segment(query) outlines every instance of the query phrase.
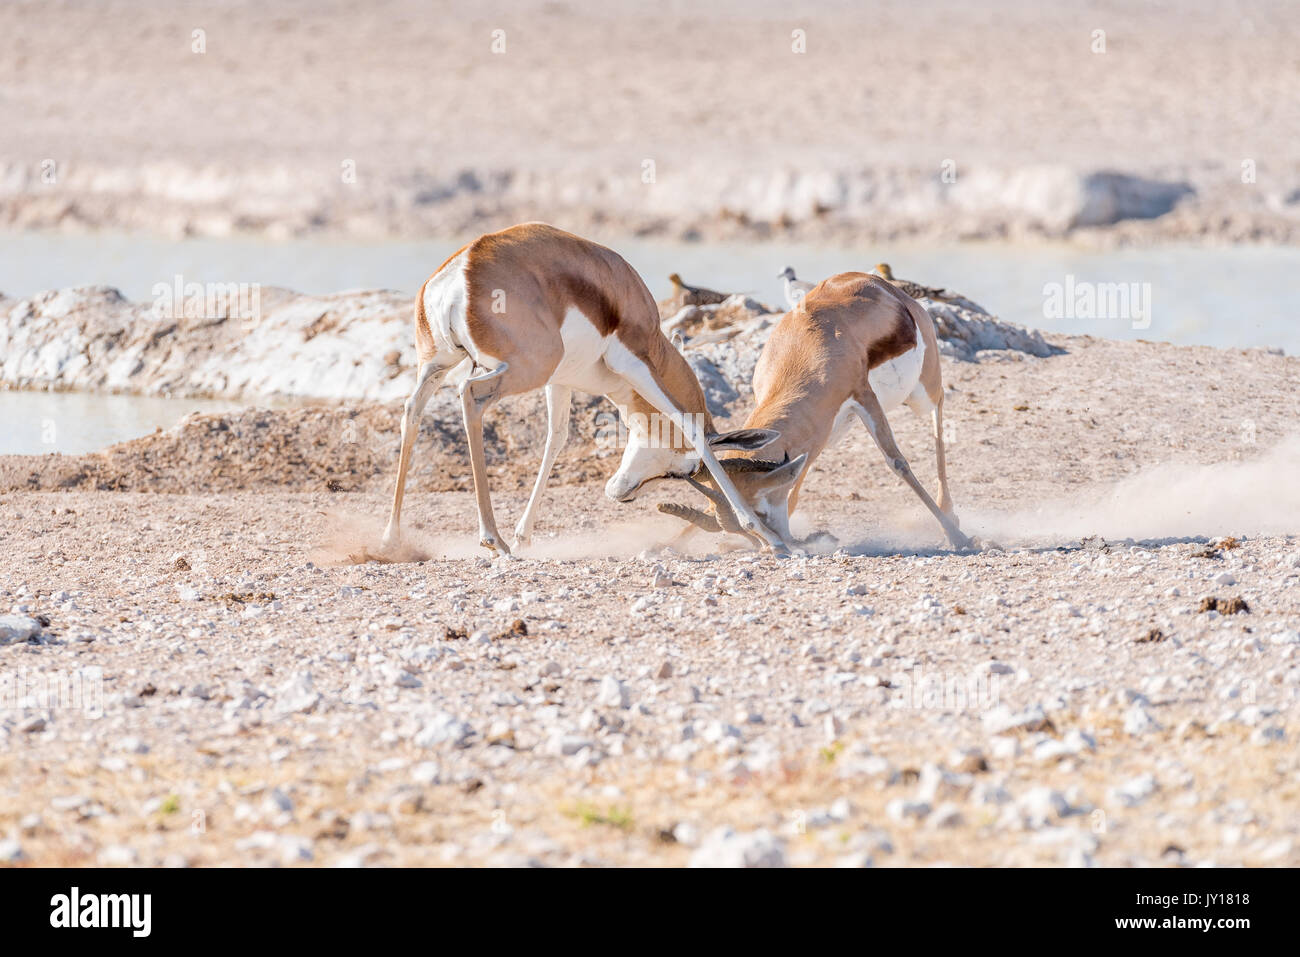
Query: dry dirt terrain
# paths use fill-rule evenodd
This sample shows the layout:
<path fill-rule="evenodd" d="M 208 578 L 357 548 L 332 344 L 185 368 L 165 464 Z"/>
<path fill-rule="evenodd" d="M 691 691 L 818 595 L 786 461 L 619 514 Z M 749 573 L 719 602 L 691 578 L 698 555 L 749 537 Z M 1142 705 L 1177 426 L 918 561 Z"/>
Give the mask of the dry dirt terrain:
<path fill-rule="evenodd" d="M 221 446 L 218 417 L 77 460 L 10 458 L 0 461 L 0 691 L 0 859 L 18 864 L 865 864 L 1300 865 L 1300 725 L 1300 501 L 1294 391 L 1300 360 L 1271 354 L 1051 336 L 1059 355 L 981 352 L 974 363 L 944 359 L 954 493 L 963 525 L 984 547 L 956 554 L 861 432 L 822 458 L 801 499 L 806 529 L 829 528 L 840 547 L 783 561 L 705 538 L 686 554 L 660 550 L 677 529 L 652 503 L 686 496 L 674 487 L 621 507 L 602 498 L 600 483 L 614 465 L 578 445 L 566 453 L 535 543 L 518 561 L 489 561 L 478 548 L 462 453 L 422 436 L 406 515 L 415 561 L 356 564 L 384 520 L 395 423 L 392 406 L 367 406 L 366 450 L 332 473 L 329 419 L 356 411 L 258 412 L 265 432 L 313 467 L 247 470 L 265 477 L 251 488 L 238 477 L 253 440 Z M 540 446 L 493 465 L 498 516 L 507 530 L 521 509 Z M 898 439 L 924 481 L 933 481 L 932 453 L 919 422 L 895 415 Z M 293 447 L 298 429 L 320 440 Z"/>

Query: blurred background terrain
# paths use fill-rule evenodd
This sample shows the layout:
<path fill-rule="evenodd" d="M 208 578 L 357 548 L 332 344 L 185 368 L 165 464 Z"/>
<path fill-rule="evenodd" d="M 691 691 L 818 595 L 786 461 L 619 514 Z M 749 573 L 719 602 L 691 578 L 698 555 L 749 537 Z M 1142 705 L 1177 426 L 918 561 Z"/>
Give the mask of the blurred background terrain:
<path fill-rule="evenodd" d="M 366 238 L 458 236 L 537 217 L 578 229 L 676 238 L 785 236 L 844 240 L 1010 238 L 1085 234 L 1104 244 L 1180 239 L 1295 241 L 1300 223 L 1300 17 L 1287 0 L 1045 4 L 1023 0 L 785 4 L 770 0 L 697 3 L 420 2 L 62 2 L 0 6 L 0 228 L 120 228 L 174 236 L 252 232 L 278 237 L 323 233 Z"/>

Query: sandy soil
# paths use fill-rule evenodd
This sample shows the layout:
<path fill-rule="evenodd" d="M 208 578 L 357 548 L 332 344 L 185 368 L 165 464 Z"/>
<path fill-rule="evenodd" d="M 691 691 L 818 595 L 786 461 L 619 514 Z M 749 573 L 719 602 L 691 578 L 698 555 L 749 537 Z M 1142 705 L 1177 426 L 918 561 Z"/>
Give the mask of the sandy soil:
<path fill-rule="evenodd" d="M 1300 359 L 1089 339 L 1053 339 L 1068 352 L 1045 359 L 985 352 L 978 363 L 944 361 L 952 423 L 950 470 L 962 523 L 989 546 L 957 555 L 861 434 L 825 456 L 806 487 L 807 526 L 830 528 L 841 550 L 783 562 L 704 540 L 691 555 L 652 551 L 677 529 L 647 501 L 624 507 L 603 500 L 599 482 L 566 470 L 524 560 L 489 562 L 476 546 L 471 495 L 449 489 L 423 438 L 407 513 L 421 562 L 355 565 L 348 558 L 377 538 L 388 500 L 382 455 L 348 467 L 349 493 L 326 490 L 327 470 L 290 479 L 285 469 L 251 490 L 221 479 L 197 429 L 183 455 L 171 433 L 92 458 L 127 491 L 97 491 L 97 479 L 62 483 L 68 462 L 5 459 L 0 497 L 0 608 L 46 620 L 40 635 L 0 647 L 0 673 L 31 688 L 54 676 L 103 675 L 100 701 L 41 701 L 0 711 L 0 849 L 20 863 L 843 863 L 1300 864 L 1295 708 L 1300 687 L 1300 490 L 1282 479 L 1300 466 L 1289 390 Z M 539 450 L 497 467 L 495 500 L 504 529 L 519 512 Z M 896 416 L 899 440 L 922 477 L 933 473 L 920 423 Z"/>
<path fill-rule="evenodd" d="M 0 221 L 12 228 L 107 226 L 178 234 L 247 231 L 284 235 L 329 231 L 363 235 L 460 235 L 531 218 L 678 235 L 746 235 L 780 229 L 804 236 L 1007 236 L 1043 228 L 1037 203 L 1056 209 L 1073 188 L 1041 170 L 1118 171 L 1193 185 L 1198 196 L 1155 222 L 1126 222 L 1106 235 L 1131 240 L 1204 236 L 1240 240 L 1295 240 L 1300 166 L 1295 130 L 1297 21 L 1286 0 L 1166 5 L 1045 6 L 1032 0 L 825 3 L 794 11 L 776 1 L 665 4 L 460 3 L 396 0 L 350 7 L 305 2 L 146 3 L 89 1 L 0 7 L 0 129 Z M 949 160 L 957 172 L 956 199 L 947 202 L 939 176 Z M 792 52 L 794 30 L 804 30 L 806 53 Z M 1094 30 L 1106 31 L 1106 52 L 1093 52 Z M 492 52 L 495 30 L 504 31 L 505 52 Z M 1242 183 L 1244 161 L 1255 163 L 1256 179 Z"/>

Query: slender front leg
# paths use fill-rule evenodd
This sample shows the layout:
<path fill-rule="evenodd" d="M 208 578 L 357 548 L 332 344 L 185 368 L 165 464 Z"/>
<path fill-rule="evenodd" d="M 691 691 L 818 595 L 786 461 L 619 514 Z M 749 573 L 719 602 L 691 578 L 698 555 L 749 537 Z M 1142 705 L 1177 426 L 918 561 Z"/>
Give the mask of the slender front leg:
<path fill-rule="evenodd" d="M 682 412 L 661 387 L 647 364 L 629 353 L 621 355 L 606 354 L 607 364 L 661 414 L 667 417 L 696 452 L 735 514 L 742 530 L 759 535 L 772 551 L 788 555 L 789 549 L 784 541 L 761 523 L 752 509 L 741 496 L 709 445 L 697 416 Z"/>
<path fill-rule="evenodd" d="M 937 400 L 931 398 L 923 385 L 919 385 L 905 402 L 914 413 L 929 422 L 935 446 L 936 464 L 939 487 L 938 507 L 959 525 L 950 495 L 946 470 L 946 451 L 943 436 L 943 396 L 941 391 Z"/>
<path fill-rule="evenodd" d="M 382 548 L 387 551 L 400 543 L 400 518 L 405 486 L 421 415 L 430 398 L 444 380 L 451 367 L 440 364 L 436 358 L 421 366 L 415 389 L 405 403 L 401 423 L 401 441 L 397 480 L 389 520 L 383 536 Z"/>
<path fill-rule="evenodd" d="M 854 395 L 860 407 L 856 410 L 893 470 L 908 484 L 941 524 L 950 542 L 956 547 L 967 548 L 972 546 L 971 540 L 961 532 L 954 521 L 938 506 L 913 473 L 896 443 L 887 419 L 873 391 L 869 387 L 860 390 Z"/>
<path fill-rule="evenodd" d="M 749 533 L 761 537 L 771 550 L 781 553 L 789 553 L 789 547 L 783 539 L 764 525 L 740 494 L 708 444 L 708 439 L 692 418 L 674 410 L 670 407 L 663 411 L 680 430 L 700 456 L 704 465 L 735 514 L 742 533 Z"/>
<path fill-rule="evenodd" d="M 498 396 L 501 385 L 501 377 L 509 367 L 506 363 L 491 372 L 466 380 L 461 387 L 462 408 L 470 457 L 480 531 L 480 544 L 492 551 L 499 550 L 509 556 L 511 551 L 497 530 L 492 508 L 484 453 L 482 423 L 484 411 Z"/>
<path fill-rule="evenodd" d="M 537 511 L 556 459 L 568 439 L 571 404 L 571 391 L 568 387 L 552 384 L 545 389 L 548 420 L 548 432 L 541 466 L 532 492 L 523 515 L 515 529 L 515 549 L 530 544 Z"/>
<path fill-rule="evenodd" d="M 946 470 L 946 453 L 943 432 L 943 398 L 941 394 L 932 412 L 932 428 L 936 451 L 937 474 L 939 483 L 939 495 L 938 506 L 953 520 L 954 524 L 959 524 L 950 495 Z"/>

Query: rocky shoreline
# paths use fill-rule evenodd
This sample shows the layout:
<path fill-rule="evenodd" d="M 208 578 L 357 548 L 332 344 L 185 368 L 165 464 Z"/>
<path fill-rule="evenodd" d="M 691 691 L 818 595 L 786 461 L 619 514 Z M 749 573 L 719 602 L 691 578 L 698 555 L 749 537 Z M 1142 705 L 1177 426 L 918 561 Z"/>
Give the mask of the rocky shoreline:
<path fill-rule="evenodd" d="M 261 290 L 257 319 L 225 314 L 159 315 L 153 304 L 127 302 L 114 288 L 90 287 L 49 292 L 17 302 L 0 297 L 0 387 L 236 399 L 273 407 L 187 417 L 174 428 L 85 456 L 0 457 L 0 483 L 15 487 L 231 491 L 244 488 L 296 485 L 351 492 L 386 480 L 396 448 L 397 409 L 415 382 L 409 298 L 383 291 L 304 296 L 277 289 Z M 690 328 L 685 351 L 704 389 L 711 413 L 721 422 L 739 420 L 752 402 L 751 379 L 763 343 L 780 312 L 739 294 L 720 305 L 686 307 L 671 299 L 659 303 L 664 328 Z M 970 363 L 985 351 L 1013 351 L 1041 358 L 1064 351 L 1038 333 L 951 303 L 925 301 L 939 330 L 943 355 Z M 452 390 L 434 397 L 421 424 L 421 442 L 434 448 L 415 471 L 418 485 L 443 490 L 465 489 L 461 411 Z M 530 460 L 544 439 L 545 406 L 540 394 L 506 398 L 490 415 L 485 443 L 490 465 L 506 467 Z M 568 447 L 557 468 L 557 482 L 589 480 L 606 468 L 611 452 L 596 446 L 597 416 L 613 410 L 601 397 L 577 396 Z"/>
<path fill-rule="evenodd" d="M 412 298 L 388 291 L 364 291 L 312 297 L 280 289 L 257 289 L 247 303 L 218 289 L 206 298 L 200 289 L 191 300 L 167 287 L 152 303 L 132 303 L 111 287 L 84 287 L 45 292 L 22 300 L 0 298 L 0 388 L 98 392 L 204 398 L 392 401 L 405 398 L 414 386 Z M 748 392 L 753 367 L 767 331 L 781 314 L 773 307 L 738 294 L 721 305 L 694 307 L 687 343 L 716 415 L 730 416 L 729 401 Z M 923 301 L 935 320 L 944 354 L 970 361 L 981 350 L 1016 350 L 1041 357 L 1053 352 L 1040 333 L 952 303 Z M 679 304 L 670 298 L 658 304 L 665 330 L 684 327 Z"/>
<path fill-rule="evenodd" d="M 357 239 L 413 239 L 435 234 L 473 235 L 529 219 L 565 223 L 577 231 L 614 231 L 626 235 L 694 240 L 764 240 L 868 242 L 1037 241 L 1067 239 L 1098 247 L 1184 242 L 1300 243 L 1300 170 L 1261 188 L 1234 183 L 1231 170 L 1160 169 L 1141 174 L 1049 164 L 978 168 L 951 182 L 921 168 L 781 169 L 765 174 L 704 167 L 666 183 L 644 184 L 633 170 L 588 169 L 552 173 L 503 167 L 464 168 L 439 174 L 423 170 L 381 177 L 364 191 L 341 191 L 330 177 L 290 168 L 192 167 L 176 162 L 116 169 L 69 162 L 55 187 L 43 182 L 38 166 L 0 162 L 0 230 L 134 230 L 173 237 L 249 235 L 275 239 L 342 236 Z"/>

